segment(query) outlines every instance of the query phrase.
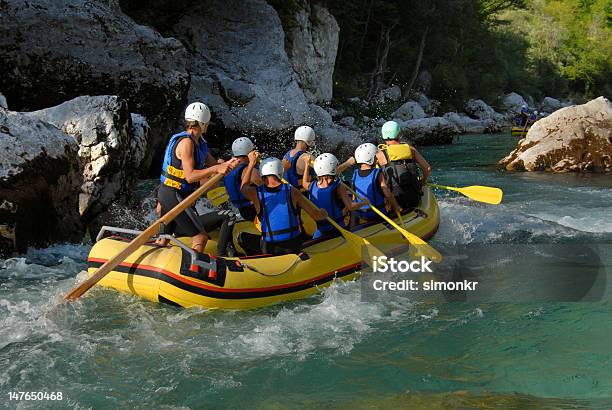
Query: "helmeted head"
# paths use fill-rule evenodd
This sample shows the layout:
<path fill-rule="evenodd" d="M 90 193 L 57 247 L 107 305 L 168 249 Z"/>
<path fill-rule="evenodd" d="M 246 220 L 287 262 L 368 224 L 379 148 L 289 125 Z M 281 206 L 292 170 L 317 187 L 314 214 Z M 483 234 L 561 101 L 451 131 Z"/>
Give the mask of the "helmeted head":
<path fill-rule="evenodd" d="M 200 102 L 194 102 L 187 107 L 185 111 L 185 121 L 198 121 L 199 123 L 206 124 L 210 122 L 211 117 L 211 113 L 209 108 L 204 104 Z"/>
<path fill-rule="evenodd" d="M 255 150 L 255 146 L 251 139 L 247 137 L 239 137 L 233 141 L 232 146 L 232 150 L 233 156 L 237 157 L 242 156 L 247 156 L 251 151 Z"/>
<path fill-rule="evenodd" d="M 333 154 L 329 153 L 323 153 L 316 158 L 313 165 L 315 172 L 318 177 L 327 176 L 335 176 L 337 173 L 337 167 L 339 162 L 337 158 Z"/>
<path fill-rule="evenodd" d="M 298 141 L 302 141 L 306 143 L 308 146 L 312 146 L 315 140 L 315 133 L 313 129 L 311 127 L 307 126 L 301 126 L 296 129 L 296 130 L 294 134 L 294 140 Z"/>
<path fill-rule="evenodd" d="M 206 132 L 208 125 L 210 121 L 211 115 L 210 109 L 204 104 L 200 102 L 194 102 L 187 106 L 184 117 L 186 122 L 186 127 L 188 130 L 192 128 L 198 127 L 202 133 Z"/>
<path fill-rule="evenodd" d="M 374 163 L 376 154 L 378 149 L 374 144 L 370 143 L 364 143 L 356 148 L 354 156 L 357 164 L 362 164 L 373 165 Z"/>
<path fill-rule="evenodd" d="M 276 176 L 280 181 L 283 175 L 283 171 L 282 162 L 278 158 L 274 157 L 270 157 L 263 160 L 260 166 L 260 174 L 262 177 L 271 176 Z"/>
<path fill-rule="evenodd" d="M 400 128 L 399 124 L 395 121 L 388 121 L 383 124 L 383 125 L 381 129 L 382 138 L 385 140 L 394 140 L 398 138 L 400 133 Z"/>
<path fill-rule="evenodd" d="M 532 113 L 537 116 L 539 114 L 537 110 Z"/>

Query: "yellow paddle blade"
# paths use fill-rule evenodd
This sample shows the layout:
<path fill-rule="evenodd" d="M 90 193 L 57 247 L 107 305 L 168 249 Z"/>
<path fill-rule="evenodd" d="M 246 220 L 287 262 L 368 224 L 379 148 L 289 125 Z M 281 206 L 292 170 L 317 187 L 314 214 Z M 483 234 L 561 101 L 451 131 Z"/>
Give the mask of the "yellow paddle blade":
<path fill-rule="evenodd" d="M 207 198 L 213 206 L 218 206 L 228 201 L 229 200 L 229 196 L 227 192 L 225 187 L 217 187 L 207 192 Z"/>
<path fill-rule="evenodd" d="M 415 248 L 411 251 L 411 255 L 423 256 L 432 261 L 438 263 L 442 261 L 442 255 L 436 250 L 419 237 L 402 228 L 377 208 L 372 205 L 367 199 L 357 193 L 351 188 L 345 184 L 343 184 L 353 195 L 362 201 L 367 202 L 372 210 L 402 234 L 402 236 Z"/>
<path fill-rule="evenodd" d="M 500 188 L 474 185 L 476 186 L 460 187 L 461 188 L 445 186 L 434 184 L 430 184 L 431 186 L 439 188 L 444 189 L 455 191 L 460 193 L 471 199 L 485 203 L 492 204 L 496 205 L 501 203 L 503 196 L 503 192 Z"/>

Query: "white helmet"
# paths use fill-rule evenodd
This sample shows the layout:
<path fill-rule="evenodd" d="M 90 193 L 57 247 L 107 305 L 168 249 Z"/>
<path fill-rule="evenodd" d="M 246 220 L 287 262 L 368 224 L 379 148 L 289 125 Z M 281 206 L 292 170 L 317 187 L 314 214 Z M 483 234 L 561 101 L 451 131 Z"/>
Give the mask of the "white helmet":
<path fill-rule="evenodd" d="M 357 164 L 362 164 L 364 163 L 370 165 L 374 164 L 375 157 L 378 150 L 374 144 L 370 143 L 364 143 L 356 148 L 354 156 Z"/>
<path fill-rule="evenodd" d="M 281 161 L 277 158 L 273 157 L 269 157 L 262 161 L 260 168 L 260 174 L 262 177 L 265 176 L 273 175 L 281 179 L 283 174 L 283 169 Z"/>
<path fill-rule="evenodd" d="M 251 140 L 247 137 L 241 137 L 234 140 L 232 144 L 232 152 L 234 156 L 245 156 L 255 149 L 255 146 Z"/>
<path fill-rule="evenodd" d="M 335 176 L 337 173 L 337 167 L 339 162 L 337 158 L 333 154 L 329 153 L 323 153 L 315 159 L 313 167 L 316 173 L 319 177 L 327 175 L 331 175 Z"/>
<path fill-rule="evenodd" d="M 533 112 L 535 113 L 533 114 L 538 115 L 539 114 L 537 110 Z"/>
<path fill-rule="evenodd" d="M 314 143 L 315 137 L 315 133 L 313 129 L 311 127 L 307 126 L 301 126 L 296 129 L 296 130 L 294 134 L 294 140 L 298 141 L 303 141 L 309 146 L 310 146 Z"/>
<path fill-rule="evenodd" d="M 197 121 L 203 124 L 209 123 L 211 117 L 211 113 L 209 108 L 204 104 L 200 102 L 196 102 L 190 104 L 185 111 L 185 120 L 190 121 Z"/>

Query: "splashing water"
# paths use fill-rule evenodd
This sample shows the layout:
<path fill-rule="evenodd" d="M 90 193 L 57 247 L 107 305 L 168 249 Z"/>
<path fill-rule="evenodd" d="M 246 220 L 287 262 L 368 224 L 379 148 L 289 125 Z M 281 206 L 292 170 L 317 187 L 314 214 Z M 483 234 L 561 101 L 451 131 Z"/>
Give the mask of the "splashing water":
<path fill-rule="evenodd" d="M 96 287 L 76 303 L 60 304 L 61 298 L 84 268 L 90 244 L 62 244 L 43 249 L 31 249 L 24 255 L 0 261 L 0 389 L 9 408 L 18 403 L 7 401 L 9 391 L 63 391 L 64 402 L 21 402 L 26 407 L 57 408 L 182 406 L 186 408 L 251 406 L 260 407 L 386 407 L 390 406 L 477 407 L 490 403 L 514 407 L 541 407 L 594 406 L 609 407 L 612 388 L 610 345 L 612 330 L 610 304 L 532 303 L 419 303 L 394 293 L 377 301 L 362 301 L 360 282 L 338 282 L 313 298 L 250 311 L 228 312 L 197 309 L 182 310 Z M 604 177 L 508 174 L 496 171 L 493 163 L 511 149 L 509 135 L 461 137 L 453 146 L 425 148 L 423 152 L 433 166 L 436 183 L 459 186 L 476 184 L 501 186 L 505 193 L 504 203 L 498 207 L 481 205 L 444 191 L 438 191 L 442 221 L 432 246 L 456 246 L 470 244 L 608 242 L 612 239 L 609 181 Z M 543 265 L 533 269 L 552 271 L 556 268 Z"/>

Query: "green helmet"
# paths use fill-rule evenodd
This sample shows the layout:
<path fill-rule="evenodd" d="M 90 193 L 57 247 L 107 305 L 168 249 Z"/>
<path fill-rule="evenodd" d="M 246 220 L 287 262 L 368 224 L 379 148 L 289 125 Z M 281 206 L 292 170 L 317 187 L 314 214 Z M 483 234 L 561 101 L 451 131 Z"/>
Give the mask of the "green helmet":
<path fill-rule="evenodd" d="M 400 128 L 399 124 L 395 121 L 386 121 L 382 127 L 381 133 L 384 140 L 393 140 L 397 138 L 399 134 L 400 130 Z"/>

